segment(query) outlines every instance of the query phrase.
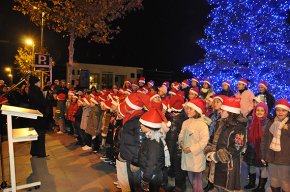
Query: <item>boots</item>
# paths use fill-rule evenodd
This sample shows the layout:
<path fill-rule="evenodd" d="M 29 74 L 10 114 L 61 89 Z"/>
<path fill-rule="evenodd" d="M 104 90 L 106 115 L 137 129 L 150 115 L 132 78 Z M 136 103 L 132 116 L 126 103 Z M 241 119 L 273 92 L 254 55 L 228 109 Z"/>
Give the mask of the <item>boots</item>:
<path fill-rule="evenodd" d="M 246 189 L 250 189 L 255 187 L 256 175 L 257 174 L 249 174 L 249 183 L 245 186 L 243 187 Z"/>
<path fill-rule="evenodd" d="M 208 183 L 206 187 L 202 189 L 205 191 L 203 192 L 207 192 L 213 189 L 214 187 L 213 182 L 212 184 L 209 180 Z"/>
<path fill-rule="evenodd" d="M 272 192 L 280 192 L 281 191 L 281 187 L 277 187 L 277 188 L 271 186 Z"/>
<path fill-rule="evenodd" d="M 261 178 L 260 176 L 259 181 L 259 185 L 253 190 L 251 191 L 254 192 L 265 192 L 265 186 L 267 182 L 267 178 Z"/>

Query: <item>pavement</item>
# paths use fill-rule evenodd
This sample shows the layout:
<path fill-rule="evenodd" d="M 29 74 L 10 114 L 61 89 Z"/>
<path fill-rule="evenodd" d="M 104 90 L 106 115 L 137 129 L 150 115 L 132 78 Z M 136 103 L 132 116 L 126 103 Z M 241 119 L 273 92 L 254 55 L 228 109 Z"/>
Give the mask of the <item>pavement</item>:
<path fill-rule="evenodd" d="M 101 154 L 95 154 L 88 151 L 84 151 L 77 145 L 75 145 L 75 141 L 73 137 L 65 134 L 61 135 L 54 133 L 50 133 L 46 135 L 46 150 L 50 157 L 44 158 L 31 157 L 29 153 L 30 149 L 30 142 L 14 143 L 16 174 L 17 185 L 24 184 L 30 182 L 41 181 L 41 186 L 38 190 L 33 189 L 33 191 L 40 192 L 115 192 L 119 191 L 112 182 L 117 181 L 115 167 L 103 162 L 100 160 Z M 2 143 L 3 147 L 4 171 L 5 180 L 9 182 L 10 178 L 9 171 L 9 158 L 8 154 L 7 141 Z M 242 186 L 246 185 L 247 181 L 247 169 L 245 163 L 242 166 L 242 179 L 241 177 Z M 186 192 L 192 191 L 190 185 L 187 181 L 187 188 Z M 169 184 L 174 186 L 174 179 L 170 179 Z M 270 192 L 269 183 L 268 181 L 266 192 Z M 204 173 L 204 185 L 206 185 L 206 178 Z M 28 190 L 19 190 L 23 192 Z"/>

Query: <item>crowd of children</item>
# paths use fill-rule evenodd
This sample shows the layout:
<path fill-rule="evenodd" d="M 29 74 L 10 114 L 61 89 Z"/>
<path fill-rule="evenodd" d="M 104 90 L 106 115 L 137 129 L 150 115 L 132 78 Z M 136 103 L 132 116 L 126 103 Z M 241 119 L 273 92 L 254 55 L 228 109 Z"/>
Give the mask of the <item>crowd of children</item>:
<path fill-rule="evenodd" d="M 194 192 L 209 191 L 215 188 L 227 191 L 237 191 L 243 188 L 240 183 L 241 154 L 244 154 L 244 161 L 248 164 L 249 182 L 244 188 L 254 191 L 264 191 L 267 181 L 271 182 L 272 191 L 290 191 L 290 123 L 289 119 L 290 105 L 286 99 L 275 100 L 268 90 L 268 84 L 263 81 L 258 86 L 258 93 L 254 94 L 247 86 L 247 79 L 239 79 L 237 87 L 238 91 L 235 95 L 230 88 L 230 82 L 226 81 L 222 83 L 222 91 L 216 94 L 209 79 L 202 80 L 202 87 L 198 78 L 171 83 L 165 81 L 161 86 L 155 87 L 153 79 L 146 83 L 145 78 L 141 77 L 138 82 L 125 81 L 124 86 L 119 88 L 115 86 L 111 89 L 98 90 L 94 89 L 83 91 L 71 88 L 66 93 L 62 92 L 54 95 L 56 100 L 54 104 L 53 116 L 58 134 L 68 132 L 74 135 L 81 149 L 103 154 L 102 160 L 116 166 L 118 181 L 114 182 L 123 192 L 132 191 L 159 191 L 160 187 L 167 191 L 185 191 L 187 176 Z M 208 166 L 208 185 L 203 188 L 202 174 Z M 168 176 L 175 178 L 175 187 L 168 187 Z M 258 185 L 256 185 L 256 167 L 260 172 Z"/>

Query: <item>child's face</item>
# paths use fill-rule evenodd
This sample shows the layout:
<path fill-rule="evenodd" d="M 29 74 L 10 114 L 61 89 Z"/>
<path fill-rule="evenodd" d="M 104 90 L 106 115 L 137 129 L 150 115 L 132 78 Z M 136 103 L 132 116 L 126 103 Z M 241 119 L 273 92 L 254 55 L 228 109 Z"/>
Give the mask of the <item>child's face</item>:
<path fill-rule="evenodd" d="M 260 106 L 256 108 L 256 116 L 259 118 L 263 118 L 265 114 L 266 111 L 265 110 L 263 107 Z"/>
<path fill-rule="evenodd" d="M 185 110 L 187 115 L 189 118 L 194 117 L 197 113 L 194 109 L 188 106 L 186 106 L 186 110 Z"/>
<path fill-rule="evenodd" d="M 72 97 L 72 102 L 76 102 L 78 100 L 74 97 Z"/>
<path fill-rule="evenodd" d="M 189 92 L 188 98 L 190 99 L 188 100 L 191 100 L 198 97 L 197 96 L 195 93 Z"/>
<path fill-rule="evenodd" d="M 197 86 L 197 82 L 196 81 L 192 81 L 191 83 L 192 87 L 196 87 Z"/>
<path fill-rule="evenodd" d="M 226 90 L 224 91 L 228 90 L 229 86 L 227 84 L 223 83 L 222 86 L 223 90 Z"/>
<path fill-rule="evenodd" d="M 182 83 L 182 89 L 184 89 L 188 86 L 186 84 Z"/>
<path fill-rule="evenodd" d="M 289 112 L 286 110 L 282 108 L 278 107 L 277 107 L 275 111 L 276 111 L 276 115 L 279 120 L 282 120 L 286 118 Z"/>
<path fill-rule="evenodd" d="M 203 83 L 203 87 L 204 89 L 208 89 L 209 87 L 208 83 Z"/>
<path fill-rule="evenodd" d="M 161 97 L 159 96 L 157 96 L 153 98 L 152 101 L 155 102 L 161 102 Z"/>
<path fill-rule="evenodd" d="M 245 89 L 246 85 L 242 83 L 238 83 L 238 90 L 242 90 Z"/>
<path fill-rule="evenodd" d="M 260 93 L 264 93 L 266 90 L 264 86 L 260 85 L 259 84 L 258 89 Z"/>
<path fill-rule="evenodd" d="M 146 133 L 150 131 L 150 129 L 145 126 L 142 124 L 141 123 L 141 128 L 142 132 L 146 134 Z"/>
<path fill-rule="evenodd" d="M 213 105 L 214 110 L 219 110 L 221 108 L 222 104 L 221 100 L 219 99 L 214 99 L 213 104 Z"/>

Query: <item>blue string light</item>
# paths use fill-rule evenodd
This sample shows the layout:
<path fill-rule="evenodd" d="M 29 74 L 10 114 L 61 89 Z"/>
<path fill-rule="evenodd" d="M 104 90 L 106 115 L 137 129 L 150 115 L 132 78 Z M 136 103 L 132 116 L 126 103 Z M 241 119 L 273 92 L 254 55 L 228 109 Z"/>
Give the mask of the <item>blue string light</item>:
<path fill-rule="evenodd" d="M 287 22 L 287 13 L 290 9 L 290 0 L 208 0 L 208 3 L 214 7 L 208 17 L 212 20 L 205 30 L 206 38 L 202 38 L 197 42 L 206 52 L 204 61 L 183 68 L 183 72 L 188 71 L 192 73 L 194 77 L 209 78 L 213 83 L 216 92 L 221 89 L 221 83 L 225 80 L 230 80 L 232 85 L 235 85 L 240 78 L 245 78 L 249 80 L 254 92 L 257 92 L 258 85 L 261 81 L 265 81 L 269 83 L 271 93 L 277 98 L 286 98 L 290 100 L 290 28 Z"/>

